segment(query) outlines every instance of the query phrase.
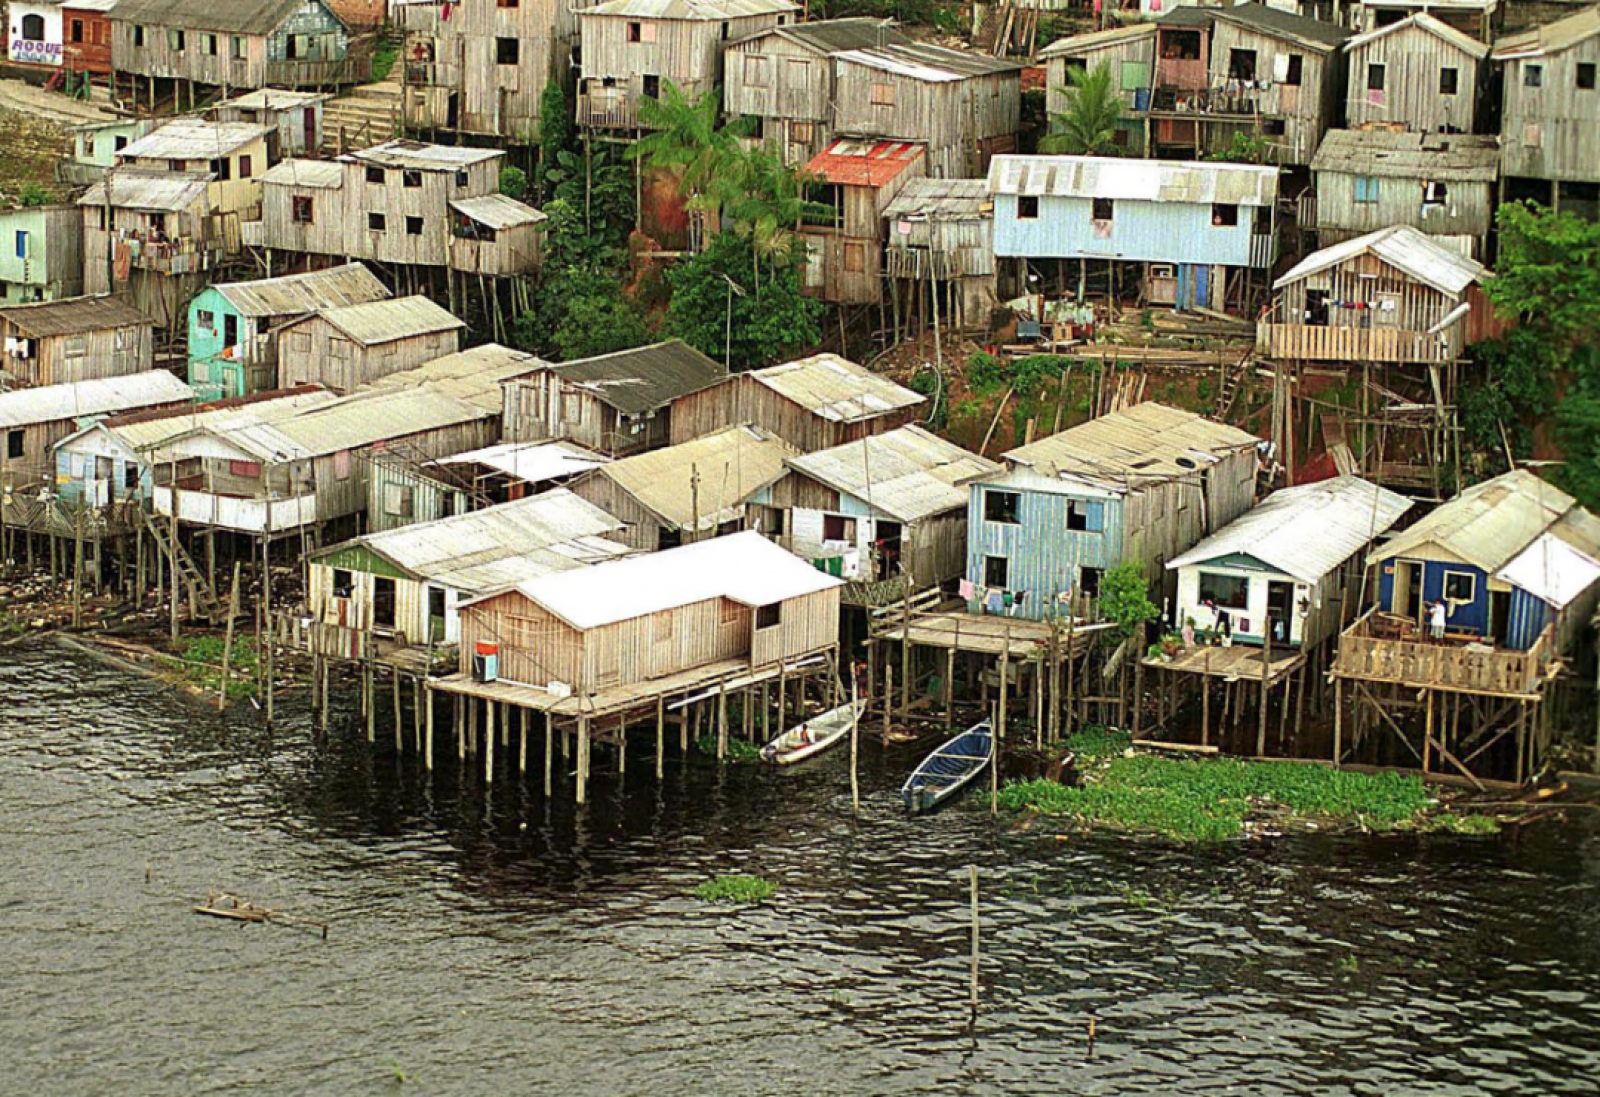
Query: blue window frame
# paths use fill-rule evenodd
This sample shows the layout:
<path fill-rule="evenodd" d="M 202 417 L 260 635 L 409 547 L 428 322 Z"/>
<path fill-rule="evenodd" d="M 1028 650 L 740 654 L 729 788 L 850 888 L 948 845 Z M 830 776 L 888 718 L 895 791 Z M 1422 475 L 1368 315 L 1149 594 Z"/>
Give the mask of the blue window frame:
<path fill-rule="evenodd" d="M 17 258 L 28 258 L 28 241 L 29 233 L 25 230 L 17 230 L 15 234 L 15 253 Z"/>

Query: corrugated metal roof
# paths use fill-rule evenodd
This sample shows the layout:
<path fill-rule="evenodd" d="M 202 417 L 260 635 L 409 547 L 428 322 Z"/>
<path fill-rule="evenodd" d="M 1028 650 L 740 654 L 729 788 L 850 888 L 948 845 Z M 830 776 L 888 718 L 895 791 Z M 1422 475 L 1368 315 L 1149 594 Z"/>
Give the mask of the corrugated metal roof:
<path fill-rule="evenodd" d="M 1258 3 L 1246 3 L 1233 6 L 1204 9 L 1213 18 L 1232 22 L 1263 34 L 1297 41 L 1321 52 L 1326 52 L 1340 45 L 1350 37 L 1352 32 L 1340 26 Z"/>
<path fill-rule="evenodd" d="M 430 144 L 404 139 L 400 139 L 346 154 L 340 160 L 352 160 L 379 166 L 441 171 L 453 171 L 465 166 L 503 157 L 505 152 L 499 150 Z"/>
<path fill-rule="evenodd" d="M 780 14 L 798 10 L 798 5 L 787 0 L 611 0 L 592 7 L 575 9 L 580 18 L 587 15 L 624 16 L 643 18 L 718 21 L 770 14 Z"/>
<path fill-rule="evenodd" d="M 185 383 L 166 371 L 153 370 L 124 376 L 21 389 L 0 394 L 0 427 L 16 427 L 103 415 L 161 404 L 193 400 L 193 391 Z"/>
<path fill-rule="evenodd" d="M 319 316 L 360 345 L 369 346 L 441 331 L 464 328 L 463 322 L 425 296 L 415 295 L 409 297 L 379 300 L 322 311 Z"/>
<path fill-rule="evenodd" d="M 1494 48 L 1492 56 L 1495 61 L 1518 60 L 1563 51 L 1600 33 L 1600 5 L 1588 7 L 1574 14 L 1528 31 L 1503 38 Z"/>
<path fill-rule="evenodd" d="M 332 100 L 333 96 L 327 93 L 271 88 L 264 88 L 251 91 L 216 104 L 210 109 L 215 110 L 226 108 L 266 110 L 285 110 L 320 101 Z"/>
<path fill-rule="evenodd" d="M 417 433 L 470 423 L 488 417 L 484 410 L 428 387 L 402 390 L 363 391 L 323 403 L 269 423 L 225 424 L 205 430 L 265 463 L 279 463 L 325 456 L 344 450 L 356 450 Z M 175 452 L 183 453 L 182 436 L 172 442 Z"/>
<path fill-rule="evenodd" d="M 344 181 L 343 167 L 337 162 L 302 159 L 286 159 L 273 167 L 261 176 L 262 183 L 305 188 L 331 189 L 341 189 Z"/>
<path fill-rule="evenodd" d="M 924 145 L 905 142 L 886 142 L 850 139 L 838 139 L 810 160 L 805 171 L 833 184 L 879 187 L 889 182 L 924 155 Z"/>
<path fill-rule="evenodd" d="M 633 556 L 610 563 L 518 584 L 518 591 L 580 631 L 592 629 L 707 600 L 725 598 L 752 607 L 773 604 L 842 585 L 842 580 L 827 575 L 756 533 L 745 531 L 659 552 Z"/>
<path fill-rule="evenodd" d="M 1551 533 L 1541 535 L 1495 574 L 1494 578 L 1508 583 L 1537 597 L 1558 609 L 1562 609 L 1600 580 L 1600 562 Z"/>
<path fill-rule="evenodd" d="M 602 535 L 620 530 L 623 524 L 598 507 L 562 488 L 472 512 L 367 535 L 320 551 L 314 556 L 323 557 L 360 545 L 416 577 L 471 595 L 496 590 L 627 555 L 631 549 Z"/>
<path fill-rule="evenodd" d="M 1150 401 L 1101 417 L 1004 454 L 1011 468 L 989 482 L 1009 482 L 1035 487 L 1085 485 L 1120 494 L 1132 485 L 1188 476 L 1241 449 L 1258 445 L 1258 438 L 1237 428 L 1205 419 L 1199 415 Z"/>
<path fill-rule="evenodd" d="M 547 363 L 531 353 L 490 343 L 436 358 L 415 368 L 387 375 L 364 386 L 362 391 L 379 391 L 415 388 L 425 386 L 473 405 L 497 417 L 503 410 L 502 383 L 545 367 Z"/>
<path fill-rule="evenodd" d="M 1443 551 L 1490 573 L 1497 572 L 1577 505 L 1574 499 L 1525 469 L 1517 469 L 1468 488 L 1396 536 L 1368 558 L 1374 563 L 1399 557 L 1425 555 L 1430 548 Z"/>
<path fill-rule="evenodd" d="M 1277 199 L 1279 168 L 1216 162 L 1188 162 L 1084 156 L 1018 155 L 1005 154 L 992 158 L 987 183 L 990 194 L 1092 198 L 1110 198 L 1114 200 L 1271 206 Z"/>
<path fill-rule="evenodd" d="M 731 46 L 771 35 L 775 35 L 822 55 L 853 49 L 862 49 L 909 42 L 908 38 L 896 29 L 893 19 L 864 16 L 806 22 L 766 29 L 727 43 Z"/>
<path fill-rule="evenodd" d="M 108 186 L 110 189 L 110 205 L 116 208 L 175 212 L 186 211 L 206 198 L 208 185 L 216 178 L 212 173 L 155 171 L 122 167 L 114 169 L 102 180 L 92 184 L 78 201 L 78 206 L 106 206 Z"/>
<path fill-rule="evenodd" d="M 1314 584 L 1391 527 L 1413 505 L 1407 498 L 1351 475 L 1284 489 L 1273 493 L 1251 510 L 1168 563 L 1168 569 L 1200 564 L 1226 556 L 1246 555 L 1307 584 Z"/>
<path fill-rule="evenodd" d="M 205 160 L 223 157 L 246 145 L 258 140 L 264 140 L 271 128 L 256 123 L 211 121 L 195 117 L 183 117 L 168 123 L 129 144 L 116 155 L 125 160 L 148 159 L 171 160 Z"/>
<path fill-rule="evenodd" d="M 1425 180 L 1493 183 L 1498 178 L 1500 152 L 1497 138 L 1490 136 L 1374 130 L 1330 130 L 1323 139 L 1311 163 L 1313 171 L 1415 179 L 1419 185 Z"/>
<path fill-rule="evenodd" d="M 724 367 L 680 340 L 674 339 L 643 347 L 552 365 L 552 371 L 575 387 L 592 393 L 605 403 L 623 413 L 636 416 L 662 407 L 678 397 L 699 391 L 724 379 L 728 375 Z"/>
<path fill-rule="evenodd" d="M 969 493 L 964 481 L 1001 470 L 1002 465 L 968 451 L 917 426 L 907 425 L 882 434 L 787 460 L 788 466 L 827 486 L 857 498 L 897 520 L 907 523 L 966 507 Z"/>
<path fill-rule="evenodd" d="M 923 220 L 935 218 L 943 220 L 990 220 L 993 216 L 993 202 L 984 179 L 936 179 L 920 177 L 909 180 L 883 211 L 886 220 Z"/>
<path fill-rule="evenodd" d="M 1415 13 L 1394 23 L 1354 36 L 1344 43 L 1345 52 L 1352 52 L 1369 44 L 1413 26 L 1434 36 L 1477 59 L 1481 60 L 1489 54 L 1489 47 L 1423 11 Z"/>
<path fill-rule="evenodd" d="M 739 518 L 745 500 L 782 478 L 788 472 L 784 461 L 798 452 L 786 442 L 751 426 L 732 426 L 684 443 L 614 461 L 589 475 L 609 478 L 670 526 L 685 530 L 713 530 L 721 523 Z"/>
<path fill-rule="evenodd" d="M 820 417 L 830 421 L 848 423 L 877 417 L 888 412 L 922 403 L 925 397 L 899 385 L 888 378 L 832 353 L 824 353 L 750 372 L 751 379 L 791 400 Z"/>
<path fill-rule="evenodd" d="M 568 441 L 548 442 L 508 442 L 465 452 L 430 462 L 435 466 L 479 465 L 529 483 L 535 483 L 568 477 L 608 464 L 611 458 L 594 453 Z"/>
<path fill-rule="evenodd" d="M 198 429 L 269 422 L 292 415 L 300 410 L 337 400 L 335 394 L 316 387 L 307 387 L 286 392 L 264 393 L 256 397 L 227 399 L 161 414 L 138 416 L 119 416 L 101 425 L 134 451 L 146 450 Z"/>
<path fill-rule="evenodd" d="M 1410 226 L 1391 226 L 1314 252 L 1273 283 L 1276 289 L 1320 271 L 1333 267 L 1363 253 L 1369 252 L 1415 279 L 1443 292 L 1459 296 L 1474 282 L 1487 275 L 1483 265 L 1436 242 L 1421 231 Z"/>
<path fill-rule="evenodd" d="M 121 299 L 110 295 L 94 295 L 62 299 L 56 301 L 0 307 L 0 315 L 23 332 L 36 338 L 43 338 L 133 326 L 151 326 L 153 320 Z"/>
<path fill-rule="evenodd" d="M 226 31 L 245 34 L 265 35 L 306 5 L 307 0 L 205 0 L 204 4 L 189 0 L 119 0 L 111 15 L 111 20 L 157 26 Z"/>
<path fill-rule="evenodd" d="M 927 43 L 908 43 L 842 51 L 834 55 L 839 62 L 860 64 L 866 67 L 929 82 L 950 82 L 976 77 L 1020 71 L 1024 66 L 1022 62 L 1003 59 L 968 51 L 951 49 Z"/>
<path fill-rule="evenodd" d="M 1052 43 L 1040 51 L 1038 55 L 1042 60 L 1057 56 L 1071 56 L 1081 52 L 1100 49 L 1128 41 L 1155 37 L 1156 25 L 1151 22 L 1138 23 L 1070 36 Z"/>
<path fill-rule="evenodd" d="M 360 262 L 352 262 L 323 270 L 246 282 L 216 284 L 212 287 L 242 315 L 256 317 L 282 317 L 386 299 L 390 294 L 380 281 Z"/>
<path fill-rule="evenodd" d="M 544 213 L 501 193 L 472 198 L 453 200 L 449 202 L 450 208 L 482 224 L 494 229 L 508 229 L 522 225 L 542 222 L 548 219 Z"/>

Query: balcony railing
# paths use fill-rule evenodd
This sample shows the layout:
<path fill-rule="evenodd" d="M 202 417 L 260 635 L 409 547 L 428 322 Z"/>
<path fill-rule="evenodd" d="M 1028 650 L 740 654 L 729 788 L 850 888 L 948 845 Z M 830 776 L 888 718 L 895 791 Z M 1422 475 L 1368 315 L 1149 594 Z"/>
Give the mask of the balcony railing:
<path fill-rule="evenodd" d="M 269 61 L 266 70 L 266 84 L 293 87 L 353 85 L 369 80 L 371 76 L 371 55 L 362 55 L 335 60 L 293 60 Z"/>
<path fill-rule="evenodd" d="M 1276 260 L 1276 238 L 1274 234 L 1252 233 L 1250 240 L 1249 264 L 1252 269 L 1269 269 Z"/>
<path fill-rule="evenodd" d="M 637 128 L 637 103 L 625 94 L 604 96 L 579 95 L 577 121 L 579 125 L 615 128 Z"/>
<path fill-rule="evenodd" d="M 271 499 L 251 498 L 200 491 L 179 490 L 179 520 L 195 524 L 256 534 L 286 532 L 315 522 L 317 517 L 317 497 L 313 495 Z M 153 489 L 152 506 L 155 513 L 168 516 L 172 514 L 171 487 L 161 484 Z"/>
<path fill-rule="evenodd" d="M 1257 352 L 1269 357 L 1315 361 L 1375 361 L 1397 363 L 1442 363 L 1453 361 L 1459 354 L 1458 337 L 1454 331 L 1438 334 L 1398 329 L 1273 323 L 1263 321 L 1257 325 Z"/>
<path fill-rule="evenodd" d="M 965 273 L 961 255 L 958 251 L 936 253 L 924 248 L 906 248 L 890 247 L 887 251 L 887 275 L 892 278 L 950 280 L 962 277 Z"/>
<path fill-rule="evenodd" d="M 1554 625 L 1547 627 L 1528 651 L 1498 649 L 1483 641 L 1427 641 L 1417 636 L 1412 622 L 1371 610 L 1341 635 L 1333 672 L 1338 677 L 1393 683 L 1412 688 L 1434 688 L 1507 696 L 1536 695 L 1554 660 Z"/>

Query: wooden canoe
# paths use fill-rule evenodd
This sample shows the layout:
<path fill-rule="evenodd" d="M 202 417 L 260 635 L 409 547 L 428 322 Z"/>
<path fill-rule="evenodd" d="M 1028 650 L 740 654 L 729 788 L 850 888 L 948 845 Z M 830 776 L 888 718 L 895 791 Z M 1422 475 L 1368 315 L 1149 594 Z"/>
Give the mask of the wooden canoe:
<path fill-rule="evenodd" d="M 765 746 L 761 752 L 763 760 L 779 765 L 791 765 L 815 756 L 838 743 L 850 733 L 851 727 L 867 706 L 863 699 L 824 712 L 801 723 L 783 733 Z"/>
<path fill-rule="evenodd" d="M 992 730 L 988 720 L 984 720 L 942 745 L 926 757 L 908 779 L 902 789 L 902 797 L 909 814 L 929 813 L 955 796 L 992 763 L 994 746 Z"/>

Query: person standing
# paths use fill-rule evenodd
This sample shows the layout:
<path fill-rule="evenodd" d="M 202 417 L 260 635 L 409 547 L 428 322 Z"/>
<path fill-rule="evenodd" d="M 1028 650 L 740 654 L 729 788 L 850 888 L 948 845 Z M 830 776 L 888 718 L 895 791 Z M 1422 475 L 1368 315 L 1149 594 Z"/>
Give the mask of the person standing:
<path fill-rule="evenodd" d="M 1446 621 L 1446 607 L 1441 599 L 1430 604 L 1428 618 L 1430 639 L 1436 642 L 1443 642 L 1445 637 Z"/>

